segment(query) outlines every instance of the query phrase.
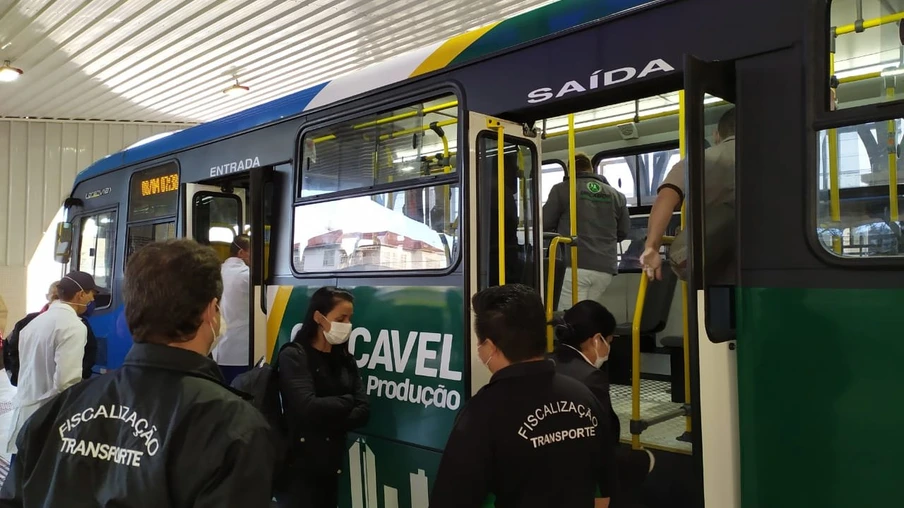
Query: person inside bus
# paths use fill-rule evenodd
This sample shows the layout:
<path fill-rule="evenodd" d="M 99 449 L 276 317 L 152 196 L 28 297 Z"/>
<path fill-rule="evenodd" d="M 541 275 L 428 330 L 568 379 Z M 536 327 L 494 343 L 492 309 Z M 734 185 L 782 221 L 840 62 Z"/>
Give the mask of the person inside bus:
<path fill-rule="evenodd" d="M 339 478 L 346 449 L 346 433 L 366 425 L 370 414 L 370 405 L 354 357 L 349 353 L 347 344 L 352 328 L 351 320 L 354 309 L 354 298 L 349 292 L 333 287 L 322 287 L 313 293 L 300 329 L 290 343 L 281 349 L 278 356 L 279 385 L 292 447 L 289 451 L 290 473 L 286 476 L 291 479 L 287 492 L 276 493 L 280 507 L 336 508 L 338 501 Z"/>
<path fill-rule="evenodd" d="M 134 342 L 121 368 L 78 384 L 46 402 L 25 425 L 17 439 L 19 453 L 0 492 L 0 506 L 27 508 L 79 506 L 118 506 L 158 508 L 195 506 L 234 508 L 269 506 L 275 454 L 270 441 L 270 428 L 259 411 L 224 384 L 218 366 L 207 357 L 222 329 L 219 302 L 222 292 L 220 261 L 214 250 L 187 238 L 150 243 L 133 253 L 126 268 L 122 293 L 125 318 Z M 63 304 L 56 301 L 48 312 L 37 318 L 30 327 Z M 68 292 L 61 281 L 60 298 L 68 300 Z M 81 370 L 74 364 L 69 379 L 77 377 Z M 91 290 L 87 280 L 78 280 L 85 290 Z"/>
<path fill-rule="evenodd" d="M 731 107 L 721 116 L 713 136 L 715 144 L 704 151 L 706 174 L 705 182 L 706 206 L 710 218 L 713 211 L 724 209 L 733 212 L 735 197 L 735 108 Z M 673 166 L 657 190 L 657 196 L 653 203 L 648 221 L 645 249 L 641 257 L 641 264 L 649 279 L 662 279 L 661 267 L 662 258 L 659 252 L 665 232 L 674 212 L 679 209 L 685 197 L 685 160 L 681 159 Z M 719 232 L 707 231 L 707 237 L 712 238 L 713 248 L 707 248 L 707 268 L 715 273 L 730 274 L 734 269 L 733 235 Z M 733 226 L 733 215 L 723 222 L 729 228 Z"/>
<path fill-rule="evenodd" d="M 572 305 L 572 277 L 577 276 L 578 291 L 577 300 L 593 299 L 599 301 L 618 271 L 617 245 L 630 234 L 630 217 L 625 196 L 594 172 L 589 158 L 586 154 L 580 153 L 575 156 L 577 206 L 576 210 L 578 243 L 578 274 L 571 274 L 571 249 L 566 247 L 566 268 L 557 310 L 565 310 Z M 552 187 L 543 209 L 543 231 L 555 232 L 561 236 L 570 236 L 570 184 L 564 180 Z"/>
<path fill-rule="evenodd" d="M 607 308 L 593 300 L 582 300 L 568 310 L 554 322 L 558 344 L 551 357 L 555 362 L 557 372 L 580 381 L 591 390 L 606 412 L 610 423 L 611 441 L 616 450 L 618 479 L 612 498 L 612 508 L 637 507 L 643 481 L 652 470 L 656 460 L 649 450 L 636 451 L 618 446 L 620 435 L 620 423 L 611 403 L 608 377 L 602 368 L 609 356 L 616 326 L 616 318 Z"/>
<path fill-rule="evenodd" d="M 230 244 L 230 257 L 223 262 L 221 269 L 223 284 L 223 295 L 221 303 L 221 311 L 224 319 L 225 329 L 222 339 L 213 352 L 213 357 L 221 369 L 227 384 L 231 383 L 235 377 L 249 369 L 250 325 L 250 283 L 251 243 L 249 235 L 237 235 Z"/>
<path fill-rule="evenodd" d="M 490 381 L 469 400 L 458 415 L 442 456 L 429 504 L 431 508 L 474 508 L 482 506 L 488 495 L 495 495 L 495 506 L 582 508 L 607 507 L 614 480 L 614 449 L 608 415 L 589 388 L 572 378 L 556 373 L 554 363 L 546 358 L 546 326 L 543 303 L 536 289 L 522 284 L 508 284 L 484 289 L 472 297 L 477 358 L 492 374 Z"/>

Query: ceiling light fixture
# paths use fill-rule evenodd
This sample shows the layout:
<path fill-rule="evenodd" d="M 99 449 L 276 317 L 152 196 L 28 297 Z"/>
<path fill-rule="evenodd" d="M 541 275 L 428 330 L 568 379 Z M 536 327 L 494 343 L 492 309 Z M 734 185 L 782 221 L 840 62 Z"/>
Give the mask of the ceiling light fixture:
<path fill-rule="evenodd" d="M 235 77 L 235 84 L 224 90 L 223 89 L 223 93 L 227 95 L 234 96 L 241 95 L 250 91 L 250 88 L 246 86 L 240 85 L 237 77 Z"/>
<path fill-rule="evenodd" d="M 5 61 L 3 66 L 0 66 L 0 82 L 10 82 L 14 81 L 19 78 L 19 76 L 23 74 L 23 70 L 11 66 L 11 62 L 9 60 Z"/>

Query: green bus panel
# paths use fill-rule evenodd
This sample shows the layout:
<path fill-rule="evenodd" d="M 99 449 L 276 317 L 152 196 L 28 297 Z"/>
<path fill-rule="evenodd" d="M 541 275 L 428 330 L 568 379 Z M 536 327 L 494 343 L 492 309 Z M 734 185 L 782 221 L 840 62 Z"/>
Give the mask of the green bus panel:
<path fill-rule="evenodd" d="M 742 508 L 863 507 L 904 506 L 904 495 L 898 473 L 904 456 L 904 301 L 904 290 L 834 289 L 780 289 L 746 288 L 739 290 L 738 355 L 738 383 L 740 412 Z"/>
<path fill-rule="evenodd" d="M 371 405 L 370 422 L 361 431 L 367 434 L 400 441 L 438 450 L 442 450 L 466 396 L 464 370 L 468 336 L 464 331 L 463 291 L 459 286 L 358 286 L 346 287 L 355 297 L 353 327 L 348 346 L 356 359 Z M 317 287 L 294 287 L 288 301 L 276 348 L 290 338 L 292 329 L 303 319 L 310 297 Z"/>

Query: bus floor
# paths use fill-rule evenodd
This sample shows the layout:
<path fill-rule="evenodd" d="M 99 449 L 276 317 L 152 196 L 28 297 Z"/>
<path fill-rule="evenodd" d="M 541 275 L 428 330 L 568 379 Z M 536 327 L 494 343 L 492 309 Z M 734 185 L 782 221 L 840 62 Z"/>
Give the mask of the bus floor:
<path fill-rule="evenodd" d="M 654 471 L 650 474 L 644 484 L 642 502 L 643 508 L 699 508 L 699 494 L 695 494 L 695 485 L 691 443 L 677 440 L 678 436 L 684 435 L 686 423 L 684 417 L 678 417 L 647 428 L 641 435 L 641 444 L 653 452 L 656 459 Z M 668 382 L 641 379 L 640 406 L 641 418 L 645 419 L 679 409 L 681 404 L 672 402 Z M 612 384 L 610 388 L 610 395 L 613 408 L 619 418 L 621 431 L 621 447 L 631 447 L 630 421 L 631 417 L 631 386 Z"/>
<path fill-rule="evenodd" d="M 676 439 L 684 434 L 686 427 L 685 417 L 677 417 L 649 427 L 641 435 L 641 445 L 656 450 L 661 450 L 685 454 L 691 454 L 691 443 Z M 642 419 L 648 419 L 681 408 L 681 404 L 672 402 L 668 382 L 645 379 L 641 379 L 640 402 L 640 415 Z M 619 417 L 621 433 L 621 442 L 631 444 L 630 424 L 632 407 L 631 392 L 631 386 L 612 384 L 610 388 L 610 396 L 613 409 Z"/>

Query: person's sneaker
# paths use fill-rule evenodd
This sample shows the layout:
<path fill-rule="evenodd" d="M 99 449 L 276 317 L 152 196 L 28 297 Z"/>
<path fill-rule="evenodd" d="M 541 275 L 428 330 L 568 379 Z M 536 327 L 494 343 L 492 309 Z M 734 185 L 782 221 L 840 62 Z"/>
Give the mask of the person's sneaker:
<path fill-rule="evenodd" d="M 650 460 L 648 472 L 648 474 L 652 472 L 654 468 L 655 464 L 655 457 L 652 452 L 648 449 L 643 449 L 646 451 L 649 456 Z"/>

